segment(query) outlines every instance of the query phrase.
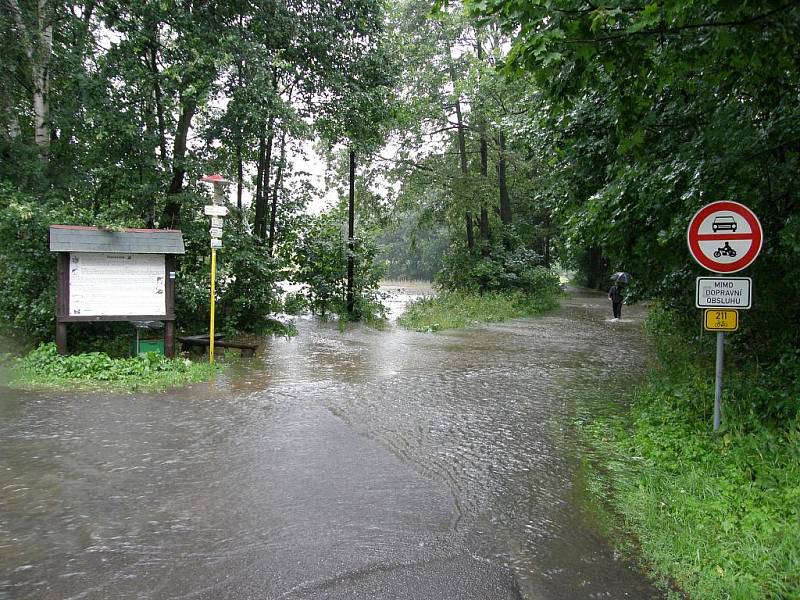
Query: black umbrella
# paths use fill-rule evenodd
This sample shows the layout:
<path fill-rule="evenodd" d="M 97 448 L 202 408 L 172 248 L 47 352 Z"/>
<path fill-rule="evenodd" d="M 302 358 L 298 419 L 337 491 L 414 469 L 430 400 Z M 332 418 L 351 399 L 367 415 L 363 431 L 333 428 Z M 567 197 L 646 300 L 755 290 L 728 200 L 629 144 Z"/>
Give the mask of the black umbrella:
<path fill-rule="evenodd" d="M 626 285 L 630 282 L 631 278 L 630 274 L 626 272 L 617 272 L 612 275 L 610 279 L 616 282 L 626 284 Z"/>

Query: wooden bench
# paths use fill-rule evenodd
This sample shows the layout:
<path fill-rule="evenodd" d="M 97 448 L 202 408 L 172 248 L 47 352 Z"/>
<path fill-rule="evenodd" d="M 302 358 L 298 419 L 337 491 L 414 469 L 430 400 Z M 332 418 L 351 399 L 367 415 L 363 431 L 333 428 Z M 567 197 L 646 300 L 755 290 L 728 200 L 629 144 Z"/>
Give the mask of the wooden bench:
<path fill-rule="evenodd" d="M 215 348 L 228 348 L 239 349 L 242 357 L 252 357 L 257 349 L 259 344 L 250 343 L 227 341 L 223 339 L 221 335 L 215 335 L 215 340 L 214 342 Z M 179 337 L 178 339 L 181 344 L 181 351 L 190 351 L 195 348 L 210 347 L 210 341 L 209 335 L 197 335 L 195 336 L 189 336 Z"/>

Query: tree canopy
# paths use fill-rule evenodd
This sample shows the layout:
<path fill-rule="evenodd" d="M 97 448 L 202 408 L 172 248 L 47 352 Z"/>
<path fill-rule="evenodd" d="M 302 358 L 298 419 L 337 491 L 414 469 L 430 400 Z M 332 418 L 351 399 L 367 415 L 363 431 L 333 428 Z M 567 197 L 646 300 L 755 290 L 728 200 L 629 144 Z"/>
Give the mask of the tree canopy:
<path fill-rule="evenodd" d="M 365 233 L 383 232 L 383 247 L 372 250 L 400 276 L 405 269 L 429 273 L 439 265 L 442 285 L 484 290 L 517 285 L 538 265 L 577 268 L 588 284 L 601 288 L 613 270 L 634 274 L 633 297 L 655 297 L 690 314 L 694 276 L 703 273 L 686 251 L 685 230 L 692 213 L 711 200 L 732 199 L 750 206 L 760 217 L 766 233 L 763 254 L 745 274 L 754 277 L 756 302 L 741 340 L 757 341 L 753 348 L 798 347 L 798 329 L 780 326 L 800 316 L 785 300 L 800 293 L 800 224 L 796 178 L 800 145 L 800 71 L 794 46 L 800 27 L 800 3 L 781 0 L 759 2 L 622 0 L 618 2 L 486 0 L 445 1 L 399 0 L 208 2 L 77 1 L 73 2 L 2 0 L 0 23 L 6 60 L 0 73 L 0 169 L 7 219 L 59 217 L 80 223 L 169 227 L 177 225 L 197 236 L 196 251 L 183 261 L 187 281 L 202 284 L 203 257 L 200 174 L 219 170 L 235 183 L 237 238 L 253 261 L 274 265 L 261 274 L 265 286 L 297 268 L 292 251 L 310 230 L 332 235 L 332 222 L 311 224 L 303 209 L 315 191 L 293 158 L 304 143 L 316 137 L 327 150 L 340 143 L 359 153 L 358 171 L 367 184 L 352 183 Z M 372 241 L 349 234 L 353 246 L 371 247 Z M 42 283 L 29 294 L 49 303 Z M 24 234 L 9 225 L 8 233 L 19 245 Z M 346 182 L 348 169 L 339 162 L 338 178 Z M 8 300 L 11 311 L 27 304 Z M 267 309 L 274 294 L 261 295 Z M 777 336 L 786 344 L 767 344 Z"/>

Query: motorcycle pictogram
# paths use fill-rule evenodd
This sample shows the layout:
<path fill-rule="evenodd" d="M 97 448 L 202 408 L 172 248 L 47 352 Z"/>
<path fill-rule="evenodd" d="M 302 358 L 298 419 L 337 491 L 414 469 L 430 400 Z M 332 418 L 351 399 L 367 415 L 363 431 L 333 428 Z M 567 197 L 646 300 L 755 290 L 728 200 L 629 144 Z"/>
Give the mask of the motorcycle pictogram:
<path fill-rule="evenodd" d="M 728 256 L 732 258 L 736 256 L 737 252 L 729 245 L 729 242 L 725 242 L 724 246 L 715 251 L 713 254 L 714 258 L 718 258 L 723 255 Z"/>

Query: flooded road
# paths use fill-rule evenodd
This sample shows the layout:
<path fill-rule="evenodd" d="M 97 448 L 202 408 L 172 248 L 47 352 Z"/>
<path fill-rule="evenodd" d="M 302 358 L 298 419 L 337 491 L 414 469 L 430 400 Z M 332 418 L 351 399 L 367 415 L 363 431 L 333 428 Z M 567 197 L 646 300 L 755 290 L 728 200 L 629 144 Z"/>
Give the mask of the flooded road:
<path fill-rule="evenodd" d="M 645 355 L 640 309 L 626 306 L 622 323 L 609 323 L 605 296 L 575 292 L 554 313 L 541 318 L 434 334 L 356 327 L 341 334 L 335 325 L 300 319 L 296 339 L 271 339 L 259 356 L 211 384 L 157 394 L 114 395 L 21 393 L 0 387 L 0 599 L 245 598 L 493 599 L 658 598 L 662 596 L 604 540 L 580 498 L 573 441 L 567 426 L 586 390 L 601 390 L 612 404 L 641 368 Z"/>

